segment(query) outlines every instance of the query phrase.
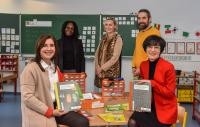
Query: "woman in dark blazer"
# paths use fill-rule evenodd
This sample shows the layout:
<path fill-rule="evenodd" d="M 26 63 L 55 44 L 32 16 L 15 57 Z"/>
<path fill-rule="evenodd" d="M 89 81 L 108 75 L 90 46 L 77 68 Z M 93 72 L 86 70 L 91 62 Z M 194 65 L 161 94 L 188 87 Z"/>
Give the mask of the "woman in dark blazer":
<path fill-rule="evenodd" d="M 73 21 L 65 21 L 62 26 L 61 33 L 62 31 L 62 35 L 61 39 L 58 40 L 59 54 L 59 59 L 58 64 L 62 72 L 75 72 L 79 73 L 81 72 L 85 72 L 85 62 L 84 53 L 83 49 L 82 40 L 78 39 L 79 34 L 77 24 Z"/>
<path fill-rule="evenodd" d="M 164 49 L 164 48 L 166 44 L 165 40 L 158 36 L 154 35 L 147 37 L 143 44 L 143 47 L 148 56 L 148 60 L 143 62 L 142 63 L 140 67 L 140 77 L 143 79 L 150 80 L 152 88 L 152 97 L 151 112 L 140 112 L 134 111 L 133 115 L 130 117 L 129 122 L 129 127 L 169 127 L 174 123 L 176 122 L 177 118 L 177 101 L 175 93 L 176 85 L 176 77 L 175 70 L 173 64 L 167 61 L 160 57 L 160 55 Z"/>

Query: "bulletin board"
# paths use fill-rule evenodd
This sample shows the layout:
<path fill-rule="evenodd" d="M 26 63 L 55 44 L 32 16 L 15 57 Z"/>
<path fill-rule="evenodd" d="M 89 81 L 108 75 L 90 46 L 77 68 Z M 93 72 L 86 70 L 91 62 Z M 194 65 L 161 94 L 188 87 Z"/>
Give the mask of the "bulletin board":
<path fill-rule="evenodd" d="M 58 40 L 61 36 L 61 28 L 63 23 L 67 20 L 75 20 L 79 28 L 80 38 L 81 39 L 82 39 L 85 55 L 94 55 L 95 51 L 96 48 L 99 41 L 100 23 L 100 16 L 98 15 L 51 15 L 43 14 L 45 15 L 32 14 L 28 14 L 24 15 L 25 14 L 21 15 L 21 29 L 22 33 L 21 46 L 21 53 L 24 54 L 31 54 L 35 53 L 35 44 L 39 36 L 43 34 L 51 34 L 55 36 Z"/>
<path fill-rule="evenodd" d="M 20 43 L 19 26 L 19 15 L 15 14 L 4 14 L 0 13 L 0 53 L 3 54 L 16 54 L 20 53 Z"/>

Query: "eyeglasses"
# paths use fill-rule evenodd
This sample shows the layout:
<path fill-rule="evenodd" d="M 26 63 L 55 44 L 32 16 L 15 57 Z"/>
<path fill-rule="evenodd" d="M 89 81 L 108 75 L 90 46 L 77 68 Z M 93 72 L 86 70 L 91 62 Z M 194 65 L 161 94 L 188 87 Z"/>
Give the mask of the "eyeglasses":
<path fill-rule="evenodd" d="M 152 50 L 160 51 L 160 46 L 147 46 L 147 49 Z"/>

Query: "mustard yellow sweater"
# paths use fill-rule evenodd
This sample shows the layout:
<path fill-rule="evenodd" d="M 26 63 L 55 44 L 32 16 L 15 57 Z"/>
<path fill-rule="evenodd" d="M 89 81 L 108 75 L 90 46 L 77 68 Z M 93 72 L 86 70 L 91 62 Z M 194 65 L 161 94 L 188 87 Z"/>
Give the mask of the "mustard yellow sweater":
<path fill-rule="evenodd" d="M 146 52 L 144 51 L 143 46 L 142 47 L 144 41 L 148 36 L 152 35 L 156 35 L 160 36 L 160 32 L 155 28 L 153 27 L 151 27 L 147 29 L 139 32 L 136 37 L 135 49 L 133 54 L 132 61 L 132 67 L 134 67 L 139 68 L 141 63 L 146 60 L 148 59 L 147 56 Z"/>

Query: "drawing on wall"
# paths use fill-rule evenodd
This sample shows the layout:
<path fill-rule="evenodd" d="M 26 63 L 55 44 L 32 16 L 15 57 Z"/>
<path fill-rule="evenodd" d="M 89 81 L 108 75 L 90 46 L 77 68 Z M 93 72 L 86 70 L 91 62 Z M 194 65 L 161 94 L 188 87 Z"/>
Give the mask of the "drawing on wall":
<path fill-rule="evenodd" d="M 176 52 L 177 50 L 177 54 L 185 54 L 185 42 L 177 42 L 177 46 L 176 44 L 177 47 Z"/>
<path fill-rule="evenodd" d="M 173 42 L 167 42 L 167 53 L 170 54 L 175 54 L 175 44 L 177 43 Z"/>
<path fill-rule="evenodd" d="M 195 54 L 195 42 L 187 42 L 186 45 L 186 53 L 189 54 Z"/>
<path fill-rule="evenodd" d="M 196 54 L 200 55 L 200 42 L 196 42 Z"/>

